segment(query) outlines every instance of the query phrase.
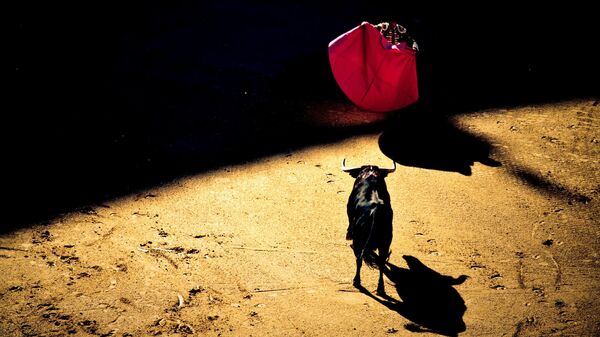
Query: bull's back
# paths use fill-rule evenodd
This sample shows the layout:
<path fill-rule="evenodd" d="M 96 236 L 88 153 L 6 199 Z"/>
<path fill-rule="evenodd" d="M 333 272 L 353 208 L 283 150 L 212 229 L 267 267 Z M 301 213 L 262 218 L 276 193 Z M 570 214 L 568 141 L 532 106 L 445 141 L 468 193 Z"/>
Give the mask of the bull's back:
<path fill-rule="evenodd" d="M 388 193 L 384 186 L 370 182 L 359 182 L 355 187 L 349 199 L 348 206 L 348 214 L 350 223 L 353 229 L 354 235 L 355 244 L 364 245 L 370 236 L 371 243 L 375 244 L 382 239 L 386 241 L 391 240 L 392 230 L 392 220 L 393 214 Z"/>

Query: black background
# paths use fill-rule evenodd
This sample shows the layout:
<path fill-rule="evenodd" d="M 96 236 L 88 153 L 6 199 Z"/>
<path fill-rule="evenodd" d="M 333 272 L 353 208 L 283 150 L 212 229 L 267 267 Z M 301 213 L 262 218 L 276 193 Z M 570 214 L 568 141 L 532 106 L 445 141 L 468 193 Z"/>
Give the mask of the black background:
<path fill-rule="evenodd" d="M 419 43 L 418 66 L 421 103 L 447 115 L 481 108 L 554 101 L 574 97 L 598 97 L 597 19 L 594 11 L 586 7 L 499 3 L 452 6 L 419 2 L 309 1 L 290 3 L 266 1 L 178 1 L 161 4 L 150 2 L 69 2 L 21 3 L 15 12 L 15 91 L 8 100 L 14 102 L 4 114 L 2 143 L 4 191 L 5 229 L 49 218 L 61 212 L 96 203 L 180 176 L 273 153 L 286 152 L 298 146 L 330 141 L 358 130 L 313 129 L 302 121 L 304 106 L 332 100 L 345 101 L 330 72 L 327 56 L 327 43 L 365 20 L 374 23 L 394 20 L 404 25 Z"/>

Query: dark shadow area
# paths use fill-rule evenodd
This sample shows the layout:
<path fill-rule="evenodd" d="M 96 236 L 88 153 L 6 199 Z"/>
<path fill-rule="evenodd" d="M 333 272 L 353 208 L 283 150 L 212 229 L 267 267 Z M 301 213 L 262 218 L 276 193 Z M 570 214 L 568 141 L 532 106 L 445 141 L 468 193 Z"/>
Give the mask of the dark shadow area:
<path fill-rule="evenodd" d="M 364 288 L 359 290 L 390 309 L 395 311 L 412 322 L 404 327 L 408 330 L 414 332 L 431 332 L 446 336 L 456 336 L 467 329 L 462 317 L 467 309 L 461 296 L 452 286 L 462 284 L 468 276 L 462 275 L 456 278 L 438 273 L 425 265 L 415 257 L 403 255 L 409 269 L 398 267 L 388 262 L 388 269 L 383 272 L 389 280 L 394 283 L 397 293 L 401 300 L 401 302 L 389 296 L 382 298 L 377 297 Z"/>
<path fill-rule="evenodd" d="M 7 197 L 1 231 L 7 231 L 31 223 L 48 220 L 62 213 L 157 185 L 185 175 L 198 173 L 223 165 L 242 163 L 271 154 L 286 153 L 307 145 L 330 142 L 362 132 L 372 132 L 376 126 L 359 126 L 340 129 L 314 125 L 304 117 L 306 105 L 324 98 L 344 100 L 330 73 L 326 47 L 328 42 L 358 20 L 345 10 L 327 20 L 320 20 L 333 14 L 333 8 L 319 6 L 315 3 L 279 4 L 260 2 L 249 4 L 239 1 L 205 1 L 164 4 L 107 4 L 95 6 L 74 3 L 46 4 L 36 8 L 22 8 L 17 23 L 17 49 L 15 110 L 2 135 L 4 192 Z"/>
<path fill-rule="evenodd" d="M 578 204 L 587 204 L 591 202 L 592 197 L 584 194 L 576 190 L 571 190 L 555 183 L 550 180 L 542 174 L 534 171 L 530 169 L 526 169 L 515 165 L 512 165 L 507 168 L 508 172 L 524 183 L 549 195 L 566 200 L 569 205 Z M 594 195 L 591 192 L 590 195 Z"/>
<path fill-rule="evenodd" d="M 600 73 L 600 66 L 594 61 L 600 54 L 591 41 L 598 30 L 591 23 L 595 20 L 587 6 L 551 6 L 524 8 L 517 4 L 493 2 L 485 5 L 462 5 L 443 7 L 434 16 L 425 12 L 415 29 L 422 46 L 417 63 L 420 83 L 421 100 L 431 105 L 433 110 L 451 114 L 492 107 L 506 107 L 536 103 L 547 103 L 577 97 L 597 97 L 600 93 L 593 85 Z"/>
<path fill-rule="evenodd" d="M 588 80 L 597 74 L 597 57 L 589 42 L 592 11 L 578 10 L 563 17 L 564 9 L 549 14 L 487 9 L 475 17 L 471 11 L 437 9 L 435 15 L 427 6 L 351 1 L 281 3 L 230 1 L 213 1 L 154 3 L 103 3 L 65 2 L 18 6 L 16 13 L 15 80 L 11 108 L 6 111 L 0 140 L 5 214 L 0 220 L 1 232 L 51 219 L 61 213 L 96 204 L 183 176 L 311 145 L 330 142 L 364 132 L 381 131 L 382 125 L 346 128 L 319 127 L 306 118 L 307 106 L 318 108 L 323 100 L 347 102 L 330 74 L 326 44 L 364 20 L 374 22 L 395 20 L 404 23 L 421 46 L 418 62 L 422 101 L 436 105 L 434 111 L 453 113 L 480 107 L 588 95 L 591 90 Z M 400 158 L 399 145 L 410 140 L 394 131 L 388 131 L 386 152 Z M 552 29 L 560 16 L 563 29 Z M 396 123 L 390 127 L 403 128 L 405 123 Z M 563 46 L 577 45 L 565 52 Z"/>
<path fill-rule="evenodd" d="M 490 166 L 501 166 L 499 162 L 489 158 L 491 147 L 488 142 L 457 128 L 449 122 L 447 115 L 424 109 L 422 104 L 418 103 L 397 114 L 394 119 L 390 120 L 387 129 L 380 135 L 379 142 L 381 151 L 399 164 L 429 169 L 458 172 L 464 175 L 471 175 L 471 167 L 475 161 Z"/>

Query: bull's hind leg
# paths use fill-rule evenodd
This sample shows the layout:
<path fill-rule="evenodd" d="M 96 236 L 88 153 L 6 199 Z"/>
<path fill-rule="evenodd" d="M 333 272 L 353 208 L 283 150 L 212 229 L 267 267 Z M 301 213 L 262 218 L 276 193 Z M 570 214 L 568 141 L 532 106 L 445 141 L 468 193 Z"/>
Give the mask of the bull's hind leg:
<path fill-rule="evenodd" d="M 379 255 L 377 261 L 379 272 L 379 277 L 377 291 L 377 295 L 382 296 L 386 296 L 384 283 L 383 276 L 383 271 L 386 267 L 386 263 L 389 257 L 390 253 L 389 248 L 389 244 L 382 246 L 378 248 Z"/>
<path fill-rule="evenodd" d="M 355 238 L 351 246 L 355 257 L 356 259 L 356 272 L 353 281 L 354 288 L 355 287 L 360 289 L 361 287 L 361 278 L 360 274 L 363 261 L 362 258 L 363 255 L 361 247 L 363 247 L 364 243 L 359 241 Z"/>
<path fill-rule="evenodd" d="M 381 296 L 385 296 L 386 295 L 383 278 L 383 273 L 380 268 L 379 277 L 379 278 L 377 290 L 377 295 Z"/>

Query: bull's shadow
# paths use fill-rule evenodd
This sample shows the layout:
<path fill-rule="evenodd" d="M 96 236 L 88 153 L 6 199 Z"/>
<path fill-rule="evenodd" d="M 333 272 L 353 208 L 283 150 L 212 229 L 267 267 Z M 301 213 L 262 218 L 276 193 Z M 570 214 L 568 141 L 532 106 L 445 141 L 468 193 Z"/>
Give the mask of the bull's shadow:
<path fill-rule="evenodd" d="M 438 112 L 438 108 L 426 107 L 419 103 L 411 107 L 398 111 L 396 116 L 391 120 L 388 129 L 383 132 L 379 139 L 379 145 L 382 152 L 401 165 L 461 173 L 466 176 L 471 175 L 471 167 L 475 161 L 490 166 L 500 166 L 500 163 L 490 158 L 491 145 L 485 140 L 461 130 L 451 123 L 446 115 Z"/>
<path fill-rule="evenodd" d="M 396 266 L 388 262 L 384 273 L 395 286 L 397 293 L 401 300 L 401 302 L 387 295 L 383 298 L 377 297 L 364 288 L 359 290 L 412 322 L 405 325 L 405 329 L 415 332 L 431 332 L 446 336 L 456 336 L 467 329 L 463 319 L 463 315 L 467 308 L 461 296 L 452 286 L 462 284 L 468 276 L 462 275 L 456 278 L 440 274 L 426 266 L 415 257 L 403 255 L 409 269 Z"/>

